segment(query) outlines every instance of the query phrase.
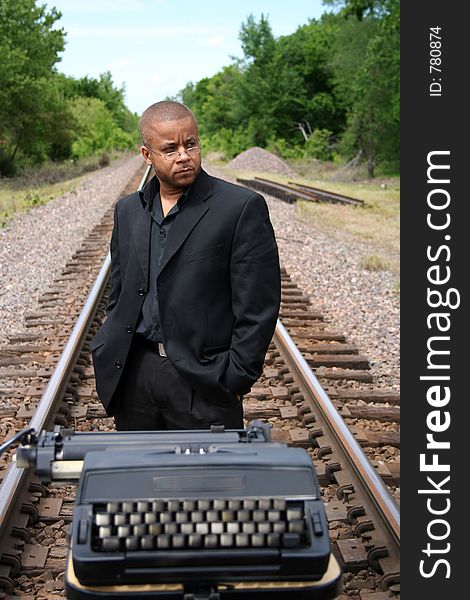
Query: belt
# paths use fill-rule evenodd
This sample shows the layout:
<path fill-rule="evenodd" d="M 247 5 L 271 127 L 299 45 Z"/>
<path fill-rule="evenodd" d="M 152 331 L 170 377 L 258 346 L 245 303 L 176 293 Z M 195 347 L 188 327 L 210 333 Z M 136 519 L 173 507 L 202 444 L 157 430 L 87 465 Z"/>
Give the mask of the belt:
<path fill-rule="evenodd" d="M 162 342 L 156 342 L 151 340 L 140 334 L 137 334 L 136 339 L 141 343 L 162 357 L 167 357 L 166 351 Z"/>

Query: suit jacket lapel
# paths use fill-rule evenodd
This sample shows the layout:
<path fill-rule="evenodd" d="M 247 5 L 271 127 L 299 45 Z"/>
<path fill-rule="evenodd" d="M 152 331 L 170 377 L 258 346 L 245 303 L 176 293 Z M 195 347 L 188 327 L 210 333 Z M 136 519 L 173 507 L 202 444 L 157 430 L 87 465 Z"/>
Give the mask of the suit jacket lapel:
<path fill-rule="evenodd" d="M 159 273 L 159 275 L 183 243 L 197 223 L 209 209 L 205 202 L 211 194 L 211 189 L 210 176 L 202 170 L 190 189 L 187 199 L 182 205 L 175 221 L 172 227 L 167 246 L 163 255 Z"/>
<path fill-rule="evenodd" d="M 136 253 L 145 278 L 146 286 L 148 286 L 150 251 L 150 237 L 152 218 L 149 212 L 145 209 L 145 205 L 141 196 L 142 207 L 138 206 L 137 214 L 134 226 L 134 244 L 136 249 Z M 147 202 L 150 202 L 158 190 L 158 180 L 154 178 L 143 188 L 142 192 Z"/>

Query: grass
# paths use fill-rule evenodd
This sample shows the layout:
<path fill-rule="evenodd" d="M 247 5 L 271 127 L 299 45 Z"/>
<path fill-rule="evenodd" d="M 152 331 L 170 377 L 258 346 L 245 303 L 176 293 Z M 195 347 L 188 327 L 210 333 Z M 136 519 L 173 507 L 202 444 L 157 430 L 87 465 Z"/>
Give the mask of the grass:
<path fill-rule="evenodd" d="M 388 270 L 389 268 L 388 262 L 381 257 L 375 254 L 369 254 L 363 256 L 360 261 L 360 264 L 363 269 L 371 271 L 375 271 Z"/>
<path fill-rule="evenodd" d="M 297 201 L 297 207 L 301 218 L 306 222 L 316 226 L 320 226 L 332 234 L 340 233 L 355 241 L 367 244 L 368 252 L 361 260 L 367 269 L 372 269 L 371 265 L 375 264 L 375 269 L 389 270 L 395 273 L 399 273 L 400 229 L 400 214 L 399 191 L 395 182 L 395 190 L 391 187 L 383 188 L 380 183 L 369 182 L 363 183 L 338 184 L 314 181 L 309 185 L 328 187 L 329 190 L 364 200 L 364 205 L 360 207 L 303 201 Z"/>
<path fill-rule="evenodd" d="M 51 184 L 44 184 L 36 187 L 15 189 L 11 184 L 3 182 L 0 185 L 0 227 L 5 228 L 10 220 L 21 212 L 28 210 L 33 207 L 44 204 L 51 200 L 75 189 L 78 183 L 84 176 L 79 176 L 68 181 Z"/>
<path fill-rule="evenodd" d="M 70 161 L 59 163 L 47 163 L 38 167 L 26 167 L 18 177 L 0 179 L 0 227 L 5 228 L 10 220 L 20 213 L 28 210 L 35 206 L 41 205 L 68 192 L 73 192 L 86 174 L 92 171 L 108 165 L 114 159 L 124 155 L 121 153 L 116 153 L 111 156 L 107 154 L 101 154 L 77 161 Z"/>

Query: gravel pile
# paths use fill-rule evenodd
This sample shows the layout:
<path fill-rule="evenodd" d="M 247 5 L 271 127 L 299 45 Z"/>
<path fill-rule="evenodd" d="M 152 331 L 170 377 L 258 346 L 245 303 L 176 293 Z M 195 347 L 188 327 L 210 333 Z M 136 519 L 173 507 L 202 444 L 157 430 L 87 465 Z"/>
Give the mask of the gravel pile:
<path fill-rule="evenodd" d="M 374 252 L 364 244 L 352 242 L 337 231 L 334 236 L 303 222 L 300 212 L 296 206 L 265 195 L 267 201 L 279 248 L 281 263 L 296 284 L 310 297 L 312 306 L 321 311 L 330 324 L 329 328 L 345 335 L 349 343 L 356 345 L 360 353 L 366 356 L 371 364 L 371 372 L 378 386 L 399 388 L 400 365 L 399 358 L 399 294 L 395 291 L 396 275 L 386 271 L 371 271 L 361 268 L 361 258 Z M 221 171 L 205 166 L 212 175 L 227 178 Z"/>
<path fill-rule="evenodd" d="M 45 292 L 94 226 L 99 222 L 106 211 L 118 197 L 131 178 L 143 164 L 141 156 L 132 156 L 113 162 L 110 166 L 89 174 L 80 183 L 75 190 L 53 200 L 42 206 L 36 207 L 12 220 L 6 229 L 0 231 L 0 274 L 1 288 L 0 321 L 0 343 L 5 342 L 9 334 L 23 330 L 23 319 L 25 312 L 36 311 L 38 298 Z"/>
<path fill-rule="evenodd" d="M 274 173 L 294 177 L 297 175 L 285 162 L 275 155 L 259 147 L 253 147 L 241 153 L 228 163 L 228 167 L 236 170 L 247 171 L 251 171 L 261 173 Z"/>

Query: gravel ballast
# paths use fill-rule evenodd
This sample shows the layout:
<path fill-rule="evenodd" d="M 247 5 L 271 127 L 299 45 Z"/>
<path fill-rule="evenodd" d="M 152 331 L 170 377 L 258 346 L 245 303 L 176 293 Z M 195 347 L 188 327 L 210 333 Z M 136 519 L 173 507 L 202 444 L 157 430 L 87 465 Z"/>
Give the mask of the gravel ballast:
<path fill-rule="evenodd" d="M 24 329 L 23 318 L 25 313 L 36 310 L 39 297 L 46 291 L 85 238 L 119 196 L 131 178 L 143 164 L 141 156 L 133 156 L 120 159 L 103 169 L 90 173 L 78 184 L 76 189 L 16 217 L 0 233 L 0 267 L 1 289 L 0 322 L 0 343 L 7 341 L 8 335 Z"/>

